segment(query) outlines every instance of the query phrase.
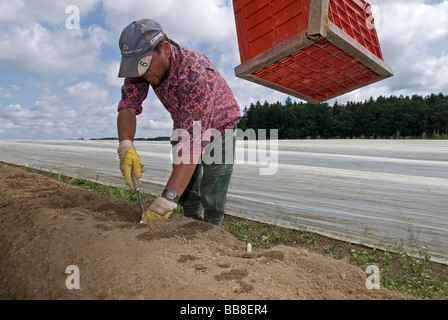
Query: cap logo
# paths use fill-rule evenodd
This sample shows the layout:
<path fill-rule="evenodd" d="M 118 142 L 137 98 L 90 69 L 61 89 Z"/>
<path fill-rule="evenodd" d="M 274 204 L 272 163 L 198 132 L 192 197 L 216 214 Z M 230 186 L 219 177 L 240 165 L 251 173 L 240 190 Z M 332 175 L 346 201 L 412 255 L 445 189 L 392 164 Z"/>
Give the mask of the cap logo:
<path fill-rule="evenodd" d="M 161 38 L 163 37 L 163 33 L 159 33 L 159 34 L 154 37 L 154 38 L 150 40 L 151 44 L 153 44 Z"/>
<path fill-rule="evenodd" d="M 128 55 L 136 53 L 143 51 L 143 48 L 139 48 L 134 50 L 129 50 L 129 47 L 125 45 L 123 47 L 122 55 Z M 126 46 L 127 48 L 127 49 L 125 48 Z"/>
<path fill-rule="evenodd" d="M 137 71 L 139 75 L 140 76 L 144 75 L 148 69 L 150 65 L 152 58 L 151 56 L 145 56 L 138 62 Z"/>

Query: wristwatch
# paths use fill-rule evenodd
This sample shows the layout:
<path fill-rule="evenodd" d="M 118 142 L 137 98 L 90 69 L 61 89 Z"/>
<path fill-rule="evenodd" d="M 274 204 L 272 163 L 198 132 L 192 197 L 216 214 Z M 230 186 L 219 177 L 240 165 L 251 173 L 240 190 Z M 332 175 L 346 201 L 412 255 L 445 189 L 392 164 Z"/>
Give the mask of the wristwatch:
<path fill-rule="evenodd" d="M 172 201 L 177 202 L 179 201 L 179 197 L 176 191 L 167 189 L 164 189 L 162 193 L 162 196 L 166 198 L 168 200 Z"/>

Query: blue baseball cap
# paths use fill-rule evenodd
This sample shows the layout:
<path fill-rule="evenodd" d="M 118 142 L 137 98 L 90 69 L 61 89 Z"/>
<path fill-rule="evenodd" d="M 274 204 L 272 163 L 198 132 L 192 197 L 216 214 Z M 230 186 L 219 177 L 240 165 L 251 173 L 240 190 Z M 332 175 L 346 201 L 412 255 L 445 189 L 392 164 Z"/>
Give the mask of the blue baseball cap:
<path fill-rule="evenodd" d="M 147 70 L 151 62 L 154 48 L 163 40 L 165 35 L 159 23 L 151 19 L 142 19 L 131 23 L 123 30 L 119 40 L 119 45 L 122 57 L 119 73 L 119 78 L 136 77 L 141 77 Z"/>

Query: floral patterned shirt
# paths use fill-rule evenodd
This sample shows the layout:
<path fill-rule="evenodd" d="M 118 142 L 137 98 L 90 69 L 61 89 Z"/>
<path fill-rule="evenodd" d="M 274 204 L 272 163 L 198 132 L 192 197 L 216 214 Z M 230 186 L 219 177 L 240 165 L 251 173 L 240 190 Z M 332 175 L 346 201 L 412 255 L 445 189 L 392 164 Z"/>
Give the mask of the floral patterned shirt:
<path fill-rule="evenodd" d="M 198 51 L 186 48 L 170 40 L 172 59 L 170 72 L 166 79 L 158 86 L 153 88 L 156 95 L 170 114 L 173 121 L 173 134 L 177 132 L 178 137 L 187 137 L 178 140 L 185 144 L 188 140 L 190 153 L 203 153 L 205 148 L 210 142 L 211 137 L 224 133 L 235 127 L 241 118 L 240 109 L 236 100 L 228 84 L 208 58 Z M 122 90 L 122 98 L 118 106 L 118 110 L 125 108 L 135 108 L 138 114 L 142 113 L 142 103 L 146 99 L 150 84 L 142 78 L 126 78 Z"/>

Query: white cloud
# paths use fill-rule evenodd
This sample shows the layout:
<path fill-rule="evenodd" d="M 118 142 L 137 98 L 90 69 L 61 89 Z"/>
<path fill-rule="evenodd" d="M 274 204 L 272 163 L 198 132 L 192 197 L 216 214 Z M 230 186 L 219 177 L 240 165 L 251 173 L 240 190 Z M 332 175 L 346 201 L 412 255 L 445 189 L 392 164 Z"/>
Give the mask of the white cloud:
<path fill-rule="evenodd" d="M 100 88 L 97 84 L 89 82 L 82 82 L 74 86 L 67 88 L 67 96 L 53 93 L 49 88 L 45 88 L 40 96 L 29 109 L 19 104 L 10 104 L 0 109 L 0 127 L 3 128 L 2 138 L 7 139 L 14 139 L 18 138 L 25 139 L 56 139 L 90 137 L 116 136 L 116 105 L 107 100 L 108 92 Z M 91 100 L 82 98 L 78 98 L 87 93 L 97 100 Z"/>
<path fill-rule="evenodd" d="M 69 14 L 66 13 L 66 8 L 70 5 L 75 5 L 79 8 L 81 17 L 86 15 L 94 9 L 100 1 L 98 0 L 60 0 L 56 1 L 52 0 L 0 0 L 0 27 L 2 24 L 2 31 L 11 21 L 15 24 L 22 24 L 30 21 L 34 21 L 38 23 L 45 23 L 54 26 L 65 26 L 65 22 Z"/>
<path fill-rule="evenodd" d="M 33 116 L 19 104 L 11 104 L 3 108 L 2 113 L 4 117 L 4 118 L 8 119 L 25 118 L 29 118 Z"/>
<path fill-rule="evenodd" d="M 120 65 L 120 61 L 112 61 L 107 64 L 106 73 L 106 80 L 109 85 L 115 87 L 119 87 L 123 86 L 124 80 L 125 79 L 119 78 L 118 77 L 119 69 Z"/>
<path fill-rule="evenodd" d="M 141 129 L 145 130 L 146 129 L 171 129 L 173 128 L 172 121 L 159 121 L 151 119 L 150 119 L 143 124 L 142 123 Z"/>
<path fill-rule="evenodd" d="M 34 139 L 37 137 L 42 137 L 42 134 L 49 133 L 49 129 L 54 125 L 56 120 L 53 113 L 48 113 L 48 108 L 43 104 L 37 103 L 35 108 L 31 110 L 25 108 L 18 104 L 12 104 L 0 109 L 1 114 L 3 115 L 0 119 L 0 127 L 4 129 L 2 133 L 6 139 Z M 52 135 L 60 133 L 63 126 L 59 123 L 51 132 Z"/>
<path fill-rule="evenodd" d="M 0 35 L 0 68 L 21 72 L 38 72 L 43 74 L 64 75 L 76 73 L 98 72 L 101 68 L 99 57 L 104 46 L 115 42 L 115 37 L 111 35 L 109 31 L 97 25 L 83 25 L 83 19 L 89 15 L 99 4 L 100 0 L 78 0 L 74 3 L 68 0 L 55 1 L 51 0 L 0 0 L 0 27 L 2 31 Z M 67 29 L 66 20 L 70 15 L 66 13 L 66 7 L 74 4 L 79 8 L 81 24 L 81 29 Z"/>
<path fill-rule="evenodd" d="M 107 101 L 109 93 L 98 85 L 89 81 L 85 81 L 77 84 L 73 86 L 66 88 L 66 90 L 69 94 L 69 98 L 70 98 L 76 101 L 80 101 L 87 102 L 96 103 L 99 101 Z"/>
<path fill-rule="evenodd" d="M 2 87 L 0 87 L 0 98 L 8 98 L 12 97 L 11 93 L 6 89 Z"/>
<path fill-rule="evenodd" d="M 14 0 L 6 1 L 8 0 L 3 0 L 1 1 L 0 2 L 0 15 L 1 21 L 8 21 L 13 20 L 15 16 L 16 17 L 20 16 L 20 12 L 24 9 L 25 4 L 23 0 Z"/>
<path fill-rule="evenodd" d="M 177 42 L 192 45 L 196 45 L 199 43 L 205 43 L 222 49 L 228 47 L 229 43 L 235 41 L 234 36 L 236 33 L 232 7 L 225 4 L 229 1 L 223 0 L 166 0 L 162 1 L 134 0 L 127 1 L 111 0 L 103 3 L 109 25 L 114 28 L 117 35 L 132 21 L 147 18 L 152 18 L 159 22 L 168 36 Z"/>
<path fill-rule="evenodd" d="M 86 29 L 74 30 L 69 30 L 64 28 L 52 31 L 35 22 L 24 25 L 17 26 L 9 31 L 0 33 L 0 67 L 12 69 L 22 72 L 39 72 L 47 74 L 52 74 L 63 75 L 73 73 L 85 73 L 100 69 L 98 57 L 101 52 L 102 46 L 108 42 L 109 38 L 108 31 L 97 26 L 92 26 Z"/>
<path fill-rule="evenodd" d="M 448 43 L 448 1 L 443 1 L 437 4 L 429 5 L 420 0 L 406 1 L 394 1 L 374 0 L 370 2 L 379 6 L 380 26 L 378 33 L 385 60 L 394 70 L 395 75 L 388 83 L 390 87 L 391 94 L 398 94 L 402 93 L 406 95 L 437 93 L 445 91 L 448 86 L 448 79 L 445 75 L 446 73 L 447 51 L 445 47 Z M 377 86 L 383 86 L 379 82 Z"/>

